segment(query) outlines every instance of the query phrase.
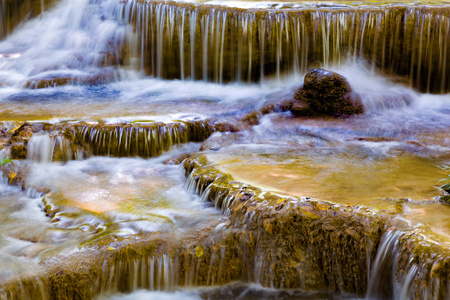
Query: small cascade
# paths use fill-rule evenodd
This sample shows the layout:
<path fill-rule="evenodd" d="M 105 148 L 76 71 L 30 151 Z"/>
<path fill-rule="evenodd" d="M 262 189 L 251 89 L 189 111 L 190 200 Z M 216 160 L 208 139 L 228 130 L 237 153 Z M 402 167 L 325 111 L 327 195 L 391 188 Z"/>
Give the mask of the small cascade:
<path fill-rule="evenodd" d="M 196 142 L 205 140 L 211 133 L 211 128 L 207 122 L 199 121 L 197 122 L 180 122 L 168 124 L 158 123 L 153 123 L 150 125 L 133 125 L 129 124 L 123 125 L 84 125 L 76 127 L 76 136 L 77 142 L 87 149 L 87 152 L 96 155 L 101 155 L 119 157 L 128 157 L 132 156 L 149 157 L 155 157 L 175 146 L 189 142 Z"/>
<path fill-rule="evenodd" d="M 5 184 L 5 186 L 8 182 L 8 180 L 6 176 L 4 176 L 3 172 L 0 171 L 0 184 Z M 3 162 L 6 157 L 5 149 L 1 149 L 3 150 L 0 150 L 0 162 Z M 0 165 L 0 169 L 2 166 L 3 165 Z"/>
<path fill-rule="evenodd" d="M 28 152 L 27 157 L 29 160 L 41 163 L 51 163 L 53 159 L 53 155 L 55 146 L 55 139 L 51 138 L 49 134 L 44 134 L 42 135 L 36 135 L 31 138 L 28 144 Z"/>
<path fill-rule="evenodd" d="M 395 280 L 395 263 L 398 259 L 399 251 L 399 239 L 401 235 L 401 232 L 397 230 L 393 230 L 385 233 L 381 238 L 376 257 L 372 265 L 373 267 L 370 273 L 368 288 L 366 295 L 366 299 L 385 299 L 394 297 L 392 294 L 394 289 L 392 285 Z"/>
<path fill-rule="evenodd" d="M 413 299 L 447 299 L 449 295 L 447 273 L 448 275 L 447 267 L 449 254 L 436 249 L 421 237 L 420 234 L 404 232 L 393 227 L 385 231 L 379 244 L 376 257 L 372 264 L 372 268 L 369 279 L 368 288 L 365 299 L 398 299 L 402 300 Z"/>
<path fill-rule="evenodd" d="M 373 69 L 379 68 L 385 72 L 408 78 L 410 85 L 421 91 L 437 93 L 450 92 L 450 66 L 448 62 L 450 49 L 450 6 L 393 6 L 389 5 L 376 7 L 364 6 L 358 7 L 344 6 L 329 8 L 298 7 L 289 9 L 246 9 L 208 5 L 152 1 L 110 1 L 111 18 L 117 18 L 135 26 L 136 37 L 128 40 L 128 60 L 141 71 L 159 78 L 201 80 L 220 83 L 229 82 L 251 82 L 262 81 L 269 76 L 279 78 L 285 74 L 303 74 L 312 67 L 321 66 L 326 68 L 339 66 L 349 61 L 366 60 Z"/>
<path fill-rule="evenodd" d="M 241 184 L 237 184 L 230 186 L 230 189 L 221 188 L 217 183 L 222 181 L 227 178 L 213 172 L 204 176 L 205 174 L 199 175 L 196 171 L 193 161 L 186 160 L 184 166 L 187 179 L 185 185 L 185 189 L 190 193 L 195 194 L 200 196 L 200 202 L 212 202 L 215 208 L 222 211 L 223 214 L 228 215 L 230 214 L 230 208 L 236 198 L 234 192 L 238 193 L 238 197 L 241 192 L 245 193 L 245 187 Z"/>
<path fill-rule="evenodd" d="M 3 163 L 4 165 L 4 160 L 9 158 L 9 149 L 1 149 L 0 152 L 0 167 Z"/>
<path fill-rule="evenodd" d="M 50 134 L 46 133 L 45 134 L 33 135 L 28 144 L 28 149 L 27 158 L 31 161 L 45 164 L 50 163 L 54 160 L 66 161 L 72 159 L 73 155 L 71 148 L 70 142 L 62 136 L 58 136 L 52 137 Z"/>
<path fill-rule="evenodd" d="M 95 287 L 100 297 L 115 292 L 127 292 L 139 289 L 145 289 L 153 291 L 174 291 L 178 284 L 178 259 L 165 254 L 148 257 L 144 257 L 127 261 L 122 261 L 119 259 L 114 264 L 110 265 L 105 261 L 102 267 L 101 277 L 99 278 Z"/>

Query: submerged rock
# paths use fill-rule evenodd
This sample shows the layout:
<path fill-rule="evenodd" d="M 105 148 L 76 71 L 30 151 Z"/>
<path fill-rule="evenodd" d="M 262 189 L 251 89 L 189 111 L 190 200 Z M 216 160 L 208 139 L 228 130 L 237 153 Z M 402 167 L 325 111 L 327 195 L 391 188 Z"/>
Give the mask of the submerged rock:
<path fill-rule="evenodd" d="M 294 101 L 291 99 L 287 100 L 283 100 L 279 102 L 276 102 L 267 104 L 259 109 L 251 112 L 245 115 L 241 120 L 244 124 L 252 126 L 253 125 L 258 125 L 259 123 L 259 119 L 265 115 L 272 113 L 278 113 L 285 112 L 290 110 L 294 104 Z"/>
<path fill-rule="evenodd" d="M 227 122 L 221 122 L 214 124 L 214 127 L 215 131 L 222 132 L 236 132 L 240 131 L 238 127 L 231 123 Z"/>
<path fill-rule="evenodd" d="M 296 116 L 305 116 L 313 114 L 340 115 L 349 115 L 360 114 L 364 112 L 361 100 L 357 95 L 353 93 L 351 87 L 345 77 L 337 73 L 317 68 L 309 71 L 304 78 L 304 86 L 295 92 L 294 99 L 299 100 L 292 105 L 291 112 Z"/>
<path fill-rule="evenodd" d="M 164 161 L 163 164 L 170 165 L 178 165 L 182 163 L 185 159 L 190 157 L 193 154 L 187 153 L 186 154 L 182 154 L 174 157 L 172 157 Z"/>

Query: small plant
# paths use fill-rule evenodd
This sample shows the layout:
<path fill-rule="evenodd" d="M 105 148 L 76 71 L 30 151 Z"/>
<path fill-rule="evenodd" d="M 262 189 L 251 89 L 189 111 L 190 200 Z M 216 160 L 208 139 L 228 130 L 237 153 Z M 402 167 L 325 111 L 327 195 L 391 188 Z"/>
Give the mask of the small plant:
<path fill-rule="evenodd" d="M 12 160 L 8 158 L 0 158 L 0 166 L 7 165 L 5 164 L 12 163 Z"/>
<path fill-rule="evenodd" d="M 441 186 L 441 189 L 450 194 L 450 175 L 447 176 L 449 177 L 439 180 L 440 184 L 442 182 L 446 182 Z M 446 168 L 446 170 L 450 170 L 450 168 Z"/>

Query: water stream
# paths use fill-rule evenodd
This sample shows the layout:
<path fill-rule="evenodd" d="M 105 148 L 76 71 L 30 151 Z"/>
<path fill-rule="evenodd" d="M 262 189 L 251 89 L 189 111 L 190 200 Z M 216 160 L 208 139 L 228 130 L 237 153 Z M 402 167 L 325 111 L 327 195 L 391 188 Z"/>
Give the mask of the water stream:
<path fill-rule="evenodd" d="M 335 2 L 173 1 L 98 0 L 20 1 L 0 0 L 0 170 L 0 299 L 47 299 L 59 292 L 83 298 L 118 299 L 362 299 L 446 299 L 450 284 L 441 277 L 450 263 L 450 206 L 440 203 L 441 187 L 450 172 L 450 3 Z M 311 67 L 323 67 L 343 74 L 362 101 L 365 114 L 341 118 L 322 116 L 294 118 L 289 111 L 276 111 L 259 116 L 257 124 L 242 122 L 249 113 L 261 112 L 268 105 L 291 99 Z M 293 209 L 311 202 L 319 210 L 330 206 L 350 214 L 343 224 L 334 214 L 317 220 L 316 212 L 300 208 L 309 223 L 301 233 L 309 238 L 296 240 L 300 230 L 275 235 L 264 205 L 270 207 L 269 191 L 283 198 L 274 206 L 276 211 L 291 203 Z M 357 267 L 348 262 L 356 286 L 347 285 L 347 269 L 337 257 L 349 248 L 326 247 L 316 252 L 320 238 L 314 235 L 334 226 L 351 237 L 365 236 L 347 255 L 348 261 L 365 256 Z M 205 175 L 211 167 L 222 181 L 232 175 L 233 181 L 215 199 L 226 196 L 226 203 L 210 203 L 215 182 L 212 175 L 203 182 L 177 164 L 190 155 L 206 160 Z M 245 202 L 251 187 L 262 188 L 262 200 L 242 217 L 233 201 Z M 302 246 L 290 245 L 287 261 L 279 262 L 274 256 L 283 255 L 290 236 Z M 12 160 L 14 144 L 26 148 L 25 156 Z M 354 233 L 355 224 L 366 230 L 374 223 L 381 230 Z M 345 238 L 326 236 L 339 245 Z M 234 130 L 217 130 L 222 122 Z M 327 257 L 336 257 L 328 266 Z M 240 187 L 238 195 L 229 192 Z"/>

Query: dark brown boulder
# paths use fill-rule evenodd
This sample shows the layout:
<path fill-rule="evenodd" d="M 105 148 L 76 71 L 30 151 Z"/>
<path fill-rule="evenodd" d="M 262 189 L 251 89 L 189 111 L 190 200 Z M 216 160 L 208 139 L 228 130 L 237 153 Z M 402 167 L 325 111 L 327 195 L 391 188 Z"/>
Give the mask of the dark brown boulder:
<path fill-rule="evenodd" d="M 353 93 L 351 88 L 345 77 L 337 73 L 317 68 L 311 70 L 305 75 L 303 87 L 296 91 L 294 97 L 298 102 L 290 109 L 292 113 L 297 116 L 309 115 L 310 113 L 332 115 L 351 115 L 363 113 L 364 111 L 361 100 L 357 95 Z"/>

